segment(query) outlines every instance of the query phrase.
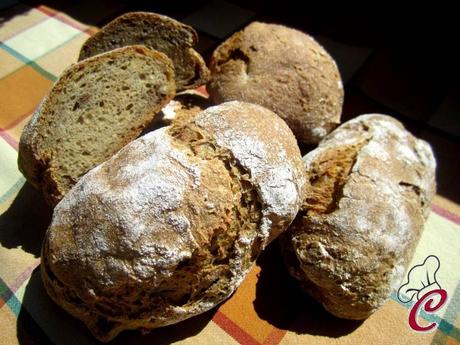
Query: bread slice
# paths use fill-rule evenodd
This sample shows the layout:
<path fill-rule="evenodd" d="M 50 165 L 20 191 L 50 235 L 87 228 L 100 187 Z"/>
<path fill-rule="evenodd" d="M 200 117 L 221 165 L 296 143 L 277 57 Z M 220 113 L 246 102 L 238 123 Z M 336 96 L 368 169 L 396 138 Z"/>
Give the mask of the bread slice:
<path fill-rule="evenodd" d="M 174 71 L 170 59 L 162 53 L 151 50 L 143 46 L 128 46 L 95 56 L 73 65 L 63 73 L 23 131 L 20 142 L 18 164 L 20 169 L 32 185 L 43 191 L 45 198 L 50 205 L 54 206 L 79 179 L 82 175 L 95 166 L 109 158 L 126 144 L 136 138 L 155 116 L 175 95 Z"/>
<path fill-rule="evenodd" d="M 178 91 L 195 88 L 208 82 L 210 73 L 202 57 L 192 48 L 198 42 L 198 36 L 195 30 L 191 27 L 166 16 L 145 12 L 129 12 L 113 20 L 85 42 L 81 49 L 79 59 L 80 60 L 120 47 L 128 45 L 141 44 L 164 53 L 173 61 L 176 78 L 176 86 Z"/>

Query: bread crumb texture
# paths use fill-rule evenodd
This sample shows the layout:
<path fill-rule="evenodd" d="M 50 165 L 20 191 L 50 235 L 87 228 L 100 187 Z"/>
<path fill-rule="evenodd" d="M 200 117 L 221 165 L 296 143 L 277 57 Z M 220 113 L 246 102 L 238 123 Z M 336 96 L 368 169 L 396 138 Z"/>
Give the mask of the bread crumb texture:
<path fill-rule="evenodd" d="M 430 209 L 430 204 L 435 192 L 435 160 L 430 146 L 425 142 L 414 137 L 397 120 L 385 115 L 372 114 L 360 116 L 342 125 L 326 137 L 317 149 L 304 156 L 304 164 L 310 184 L 305 195 L 303 205 L 291 227 L 282 237 L 281 241 L 286 263 L 292 276 L 299 280 L 305 290 L 320 301 L 328 311 L 339 317 L 351 319 L 365 319 L 385 302 L 393 289 L 398 287 L 414 251 Z"/>
<path fill-rule="evenodd" d="M 138 136 L 160 110 L 175 95 L 174 74 L 170 60 L 163 54 L 138 45 L 115 50 L 92 58 L 73 65 L 64 72 L 37 110 L 23 132 L 19 147 L 19 167 L 29 181 L 37 188 L 42 190 L 49 204 L 55 205 L 79 179 L 85 173 L 98 164 L 106 160 L 126 144 Z"/>
<path fill-rule="evenodd" d="M 143 331 L 177 322 L 206 311 L 229 297 L 240 284 L 264 246 L 289 225 L 300 207 L 305 181 L 301 157 L 293 135 L 281 119 L 262 107 L 235 102 L 210 108 L 189 119 L 147 134 L 129 144 L 113 157 L 87 173 L 57 206 L 43 246 L 42 276 L 49 295 L 67 311 L 84 322 L 99 340 L 108 341 L 125 329 L 137 329 Z M 253 128 L 253 121 L 276 127 L 270 136 L 259 136 L 258 129 Z M 256 145 L 243 150 L 243 138 Z M 229 142 L 230 130 L 240 134 Z M 271 170 L 280 169 L 285 174 L 273 175 Z"/>

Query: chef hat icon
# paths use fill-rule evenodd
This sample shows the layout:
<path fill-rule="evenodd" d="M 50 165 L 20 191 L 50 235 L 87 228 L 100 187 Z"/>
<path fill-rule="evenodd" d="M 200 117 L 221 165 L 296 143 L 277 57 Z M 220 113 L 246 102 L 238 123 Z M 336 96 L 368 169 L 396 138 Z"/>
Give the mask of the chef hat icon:
<path fill-rule="evenodd" d="M 415 298 L 417 301 L 428 292 L 437 289 L 441 289 L 441 288 L 436 279 L 436 274 L 440 266 L 440 260 L 435 256 L 430 254 L 421 265 L 416 265 L 410 269 L 407 279 L 407 282 L 400 287 L 398 291 L 398 298 L 401 302 L 406 303 L 410 302 Z"/>

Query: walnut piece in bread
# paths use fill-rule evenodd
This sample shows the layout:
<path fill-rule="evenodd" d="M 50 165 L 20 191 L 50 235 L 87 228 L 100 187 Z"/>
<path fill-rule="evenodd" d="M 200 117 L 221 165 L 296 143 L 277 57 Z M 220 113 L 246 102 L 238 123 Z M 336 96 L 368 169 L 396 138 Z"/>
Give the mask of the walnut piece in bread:
<path fill-rule="evenodd" d="M 172 60 L 175 71 L 176 85 L 177 91 L 194 88 L 206 84 L 209 79 L 210 73 L 201 55 L 192 48 L 198 41 L 198 34 L 193 28 L 166 16 L 148 12 L 130 12 L 116 18 L 103 27 L 86 41 L 81 48 L 79 59 L 80 60 L 127 45 L 144 45 L 149 48 L 159 51 L 165 54 Z"/>
<path fill-rule="evenodd" d="M 317 148 L 304 157 L 305 171 L 311 184 L 306 192 L 302 208 L 289 230 L 281 236 L 280 242 L 290 274 L 300 282 L 301 286 L 321 303 L 330 312 L 339 317 L 349 319 L 364 319 L 373 313 L 386 301 L 393 289 L 398 287 L 409 264 L 422 231 L 424 223 L 430 211 L 430 204 L 435 192 L 435 160 L 430 146 L 425 142 L 414 137 L 396 120 L 388 116 L 374 114 L 360 116 L 342 125 L 326 137 Z"/>
<path fill-rule="evenodd" d="M 267 107 L 283 118 L 294 133 L 299 141 L 309 144 L 315 144 L 340 123 L 343 99 L 343 89 L 339 71 L 332 57 L 313 38 L 302 32 L 279 25 L 254 22 L 241 31 L 234 34 L 214 51 L 211 61 L 211 80 L 208 84 L 208 90 L 214 103 L 219 103 L 232 100 L 246 101 Z"/>
<path fill-rule="evenodd" d="M 170 59 L 162 53 L 148 49 L 143 46 L 127 46 L 96 56 L 70 66 L 60 77 L 24 129 L 20 139 L 18 161 L 19 169 L 33 186 L 42 191 L 48 204 L 55 206 L 82 175 L 95 166 L 109 158 L 126 144 L 137 137 L 147 125 L 151 123 L 155 116 L 175 95 L 174 71 Z"/>
<path fill-rule="evenodd" d="M 71 314 L 82 320 L 99 340 L 108 341 L 125 329 L 147 330 L 181 321 L 210 309 L 230 296 L 240 284 L 265 245 L 288 227 L 295 216 L 301 203 L 305 180 L 300 153 L 293 134 L 282 120 L 272 112 L 259 106 L 238 102 L 231 102 L 202 111 L 189 121 L 151 132 L 130 143 L 110 159 L 88 172 L 55 208 L 52 223 L 46 234 L 43 247 L 41 272 L 46 289 L 54 301 Z"/>

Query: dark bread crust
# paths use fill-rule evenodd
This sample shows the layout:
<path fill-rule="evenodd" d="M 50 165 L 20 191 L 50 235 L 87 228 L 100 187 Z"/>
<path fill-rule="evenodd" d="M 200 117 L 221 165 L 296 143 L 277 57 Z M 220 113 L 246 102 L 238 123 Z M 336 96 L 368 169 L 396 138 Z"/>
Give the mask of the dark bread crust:
<path fill-rule="evenodd" d="M 79 57 L 80 61 L 87 58 L 122 46 L 140 44 L 164 53 L 174 62 L 177 91 L 195 88 L 208 82 L 210 74 L 202 57 L 192 48 L 198 41 L 198 34 L 193 28 L 166 16 L 147 12 L 130 12 L 118 17 L 106 25 L 99 31 L 89 38 L 82 46 Z"/>
<path fill-rule="evenodd" d="M 343 99 L 343 90 L 340 75 L 334 60 L 313 38 L 299 31 L 279 25 L 254 22 L 241 31 L 234 34 L 217 48 L 213 53 L 210 67 L 212 76 L 208 88 L 212 101 L 217 104 L 225 101 L 238 100 L 259 104 L 273 111 L 284 119 L 300 142 L 315 144 L 340 123 Z"/>
<path fill-rule="evenodd" d="M 430 146 L 425 142 L 414 137 L 396 120 L 388 116 L 372 114 L 360 116 L 342 125 L 325 138 L 317 148 L 304 157 L 305 170 L 311 184 L 305 195 L 302 208 L 288 231 L 280 237 L 286 263 L 292 276 L 299 280 L 305 291 L 320 301 L 327 310 L 338 317 L 349 319 L 365 319 L 377 310 L 387 299 L 394 288 L 398 287 L 409 264 L 423 229 L 423 225 L 430 211 L 430 204 L 435 192 L 435 161 Z"/>

